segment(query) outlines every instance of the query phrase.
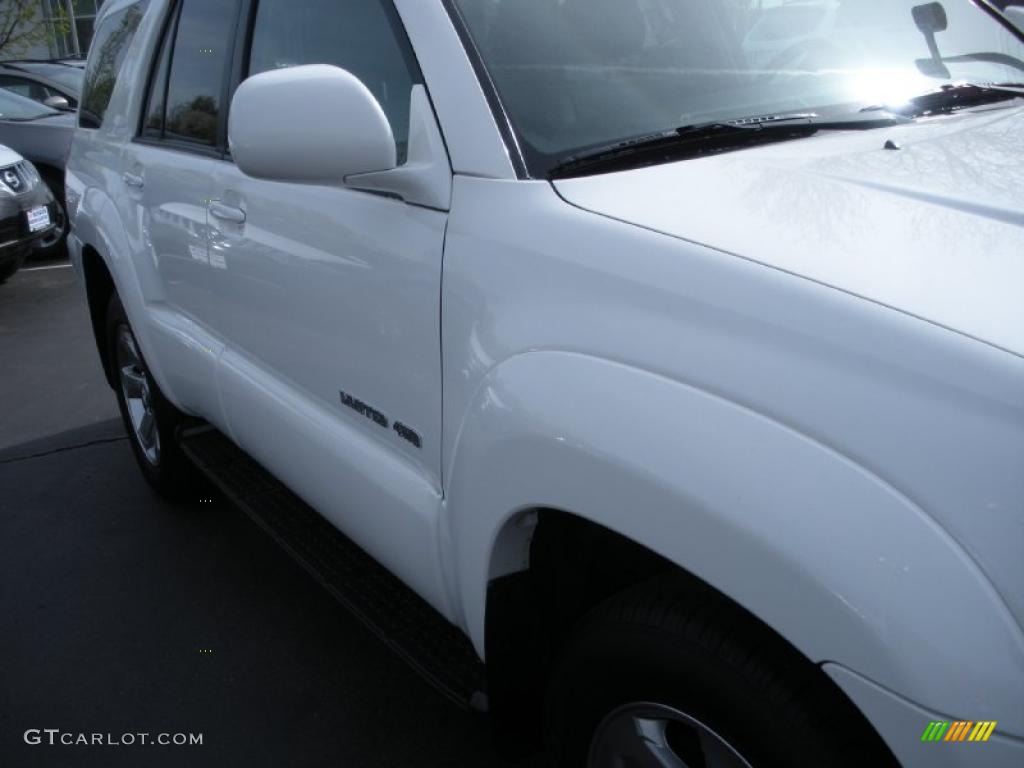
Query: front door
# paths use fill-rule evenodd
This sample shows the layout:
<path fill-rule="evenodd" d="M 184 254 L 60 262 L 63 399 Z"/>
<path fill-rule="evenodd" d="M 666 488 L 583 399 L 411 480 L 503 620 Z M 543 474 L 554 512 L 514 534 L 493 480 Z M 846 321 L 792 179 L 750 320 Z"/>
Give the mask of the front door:
<path fill-rule="evenodd" d="M 441 401 L 440 293 L 446 212 L 412 206 L 392 197 L 334 187 L 278 183 L 249 178 L 229 162 L 218 167 L 208 218 L 210 230 L 209 263 L 216 274 L 215 297 L 218 327 L 226 345 L 219 376 L 224 410 L 232 437 L 300 495 L 438 606 L 441 599 L 436 524 L 440 503 Z M 326 63 L 343 67 L 360 78 L 377 97 L 393 126 L 400 163 L 406 152 L 412 87 L 423 81 L 390 0 L 312 1 L 261 0 L 254 20 L 248 74 L 299 64 Z"/>

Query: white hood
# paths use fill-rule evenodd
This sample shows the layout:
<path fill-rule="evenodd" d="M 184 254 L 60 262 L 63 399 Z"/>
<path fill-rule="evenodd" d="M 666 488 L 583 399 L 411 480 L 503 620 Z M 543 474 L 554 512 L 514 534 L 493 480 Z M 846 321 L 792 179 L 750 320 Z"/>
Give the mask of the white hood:
<path fill-rule="evenodd" d="M 1024 139 L 1024 108 L 999 109 L 928 120 L 891 129 L 821 134 L 811 138 L 642 169 L 555 182 L 556 189 L 569 202 L 589 210 L 781 269 L 883 304 L 1024 356 Z M 902 147 L 897 151 L 882 148 L 889 138 Z"/>
<path fill-rule="evenodd" d="M 4 145 L 0 144 L 0 168 L 7 167 L 22 161 L 23 160 L 22 156 Z"/>

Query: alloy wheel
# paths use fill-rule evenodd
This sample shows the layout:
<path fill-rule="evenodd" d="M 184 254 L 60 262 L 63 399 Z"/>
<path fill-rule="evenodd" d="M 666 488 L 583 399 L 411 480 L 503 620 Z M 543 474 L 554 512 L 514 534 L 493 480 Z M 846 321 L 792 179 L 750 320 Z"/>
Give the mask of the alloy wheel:
<path fill-rule="evenodd" d="M 154 405 L 153 390 L 131 331 L 124 324 L 118 329 L 117 340 L 117 363 L 121 387 L 135 439 L 142 453 L 150 464 L 156 466 L 160 463 L 161 446 Z"/>
<path fill-rule="evenodd" d="M 635 702 L 620 707 L 607 716 L 599 726 L 592 741 L 588 763 L 591 768 L 752 768 L 749 764 L 729 742 L 701 721 L 674 708 L 659 704 L 644 702 Z"/>

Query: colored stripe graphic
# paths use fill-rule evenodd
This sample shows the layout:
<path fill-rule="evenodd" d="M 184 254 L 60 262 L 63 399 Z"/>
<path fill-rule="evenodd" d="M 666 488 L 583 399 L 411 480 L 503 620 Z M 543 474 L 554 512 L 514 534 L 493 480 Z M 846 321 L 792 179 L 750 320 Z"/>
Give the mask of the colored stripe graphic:
<path fill-rule="evenodd" d="M 982 742 L 987 741 L 991 735 L 997 723 L 996 721 L 983 721 L 978 723 L 974 731 L 968 740 Z"/>
<path fill-rule="evenodd" d="M 932 741 L 941 741 L 960 742 L 964 741 L 983 742 L 988 741 L 998 721 L 930 721 L 921 737 L 921 742 Z"/>

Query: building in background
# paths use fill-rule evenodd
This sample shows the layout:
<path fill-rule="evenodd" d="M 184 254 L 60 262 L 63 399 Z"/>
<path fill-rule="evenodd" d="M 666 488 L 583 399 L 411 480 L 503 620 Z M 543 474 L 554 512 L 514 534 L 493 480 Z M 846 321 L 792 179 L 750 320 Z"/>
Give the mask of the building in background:
<path fill-rule="evenodd" d="M 52 30 L 50 42 L 39 42 L 19 56 L 25 58 L 58 58 L 87 53 L 93 34 L 95 17 L 104 0 L 37 0 L 39 8 L 38 15 Z M 62 9 L 67 17 L 73 17 L 74 22 L 66 32 L 60 32 L 54 21 L 59 15 Z"/>

